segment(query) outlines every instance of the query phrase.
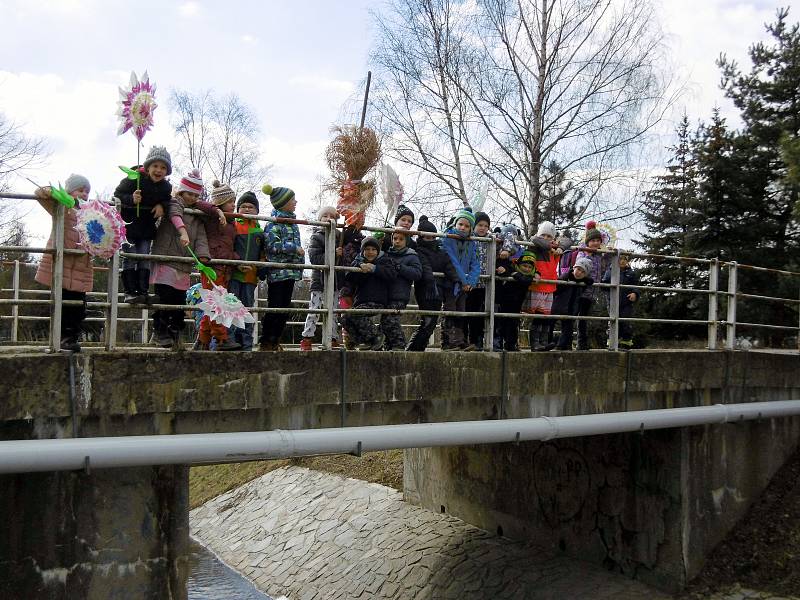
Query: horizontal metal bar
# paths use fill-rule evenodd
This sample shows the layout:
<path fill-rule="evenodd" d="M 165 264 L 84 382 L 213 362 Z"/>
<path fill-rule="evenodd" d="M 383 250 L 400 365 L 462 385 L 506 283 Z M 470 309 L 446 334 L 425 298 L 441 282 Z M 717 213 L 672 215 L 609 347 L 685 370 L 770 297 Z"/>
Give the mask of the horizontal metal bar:
<path fill-rule="evenodd" d="M 779 401 L 582 415 L 475 421 L 259 432 L 108 437 L 6 441 L 0 442 L 0 474 L 84 469 L 88 459 L 93 469 L 176 464 L 204 464 L 272 459 L 335 453 L 352 453 L 357 447 L 364 452 L 395 449 L 507 443 L 600 435 L 788 417 L 800 415 L 800 400 Z"/>
<path fill-rule="evenodd" d="M 739 292 L 735 295 L 740 298 L 754 299 L 761 300 L 773 301 L 790 304 L 800 304 L 800 299 L 791 298 L 775 297 L 766 296 L 750 294 Z"/>
<path fill-rule="evenodd" d="M 796 326 L 786 326 L 765 324 L 759 323 L 754 323 L 736 321 L 737 328 L 739 326 L 772 329 L 794 331 L 800 331 L 800 327 Z"/>

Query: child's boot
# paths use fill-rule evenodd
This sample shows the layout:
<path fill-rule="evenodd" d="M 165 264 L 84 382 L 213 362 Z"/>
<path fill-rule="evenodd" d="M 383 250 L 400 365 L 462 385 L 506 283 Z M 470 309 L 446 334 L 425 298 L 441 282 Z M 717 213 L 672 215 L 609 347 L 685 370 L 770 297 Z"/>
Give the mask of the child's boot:
<path fill-rule="evenodd" d="M 300 351 L 313 351 L 313 343 L 312 345 L 313 338 L 309 337 L 303 337 L 299 345 Z"/>
<path fill-rule="evenodd" d="M 216 349 L 219 351 L 233 351 L 241 349 L 241 345 L 230 338 L 226 338 L 222 341 L 218 340 Z"/>
<path fill-rule="evenodd" d="M 149 295 L 150 273 L 150 269 L 140 269 L 137 271 L 138 281 L 138 287 L 139 293 L 142 297 L 144 302 L 151 304 L 157 304 L 160 300 L 157 294 Z"/>
<path fill-rule="evenodd" d="M 132 269 L 124 269 L 121 274 L 121 278 L 123 286 L 124 296 L 124 303 L 137 304 L 146 301 L 139 291 L 139 284 L 136 270 Z"/>

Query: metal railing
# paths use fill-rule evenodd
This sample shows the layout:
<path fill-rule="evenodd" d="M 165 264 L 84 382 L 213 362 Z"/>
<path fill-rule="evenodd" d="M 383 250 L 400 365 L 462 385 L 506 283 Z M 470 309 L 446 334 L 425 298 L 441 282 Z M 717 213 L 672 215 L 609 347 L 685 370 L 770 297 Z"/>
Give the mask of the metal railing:
<path fill-rule="evenodd" d="M 499 313 L 495 306 L 496 283 L 504 279 L 495 273 L 498 240 L 494 237 L 471 237 L 479 243 L 489 244 L 487 273 L 480 276 L 485 288 L 485 310 L 479 312 L 429 311 L 409 306 L 404 309 L 340 309 L 336 303 L 335 272 L 360 271 L 355 267 L 336 265 L 337 227 L 328 222 L 298 219 L 278 219 L 264 215 L 242 215 L 231 213 L 227 215 L 262 221 L 294 223 L 302 226 L 321 227 L 326 230 L 325 261 L 323 265 L 301 265 L 304 270 L 322 270 L 324 280 L 323 309 L 263 307 L 256 294 L 256 305 L 249 310 L 256 314 L 277 313 L 322 314 L 322 346 L 330 349 L 338 316 L 344 314 L 393 314 L 418 316 L 435 315 L 442 317 L 483 317 L 485 322 L 484 350 L 493 350 L 495 318 L 600 321 L 608 322 L 608 350 L 619 350 L 619 322 L 669 323 L 679 325 L 705 325 L 707 329 L 707 349 L 717 349 L 720 326 L 725 329 L 724 348 L 736 349 L 737 328 L 741 327 L 794 332 L 800 349 L 800 299 L 742 293 L 738 286 L 738 271 L 744 269 L 800 279 L 800 273 L 709 259 L 661 255 L 615 250 L 595 250 L 600 254 L 610 254 L 610 283 L 594 283 L 594 287 L 609 289 L 608 316 L 547 315 L 524 313 Z M 26 320 L 50 320 L 49 350 L 60 350 L 62 305 L 81 305 L 81 301 L 62 301 L 64 255 L 85 254 L 82 250 L 64 249 L 64 205 L 55 202 L 51 236 L 54 248 L 19 246 L 0 246 L 0 251 L 53 255 L 52 291 L 20 289 L 20 269 L 27 264 L 13 260 L 12 288 L 1 291 L 12 293 L 11 299 L 0 299 L 0 305 L 11 304 L 11 315 L 1 317 L 11 320 L 11 343 L 19 343 L 19 322 Z M 113 351 L 118 345 L 118 323 L 123 322 L 140 322 L 142 343 L 146 343 L 149 311 L 160 309 L 193 311 L 196 307 L 161 304 L 130 305 L 120 302 L 119 279 L 120 261 L 122 257 L 158 262 L 194 262 L 193 258 L 116 252 L 110 260 L 107 291 L 87 293 L 87 307 L 104 309 L 104 319 L 88 318 L 89 322 L 104 322 L 104 347 Z M 704 295 L 708 298 L 708 319 L 669 319 L 620 316 L 619 296 L 622 289 L 658 292 Z M 641 283 L 634 286 L 620 284 L 619 255 L 624 254 L 632 259 L 670 261 L 694 264 L 708 269 L 708 287 L 704 289 L 653 286 Z M 792 326 L 737 321 L 737 303 L 739 299 L 785 303 L 798 309 L 798 325 Z M 211 259 L 210 265 L 243 265 L 272 268 L 298 268 L 298 264 L 255 261 Z M 20 315 L 19 306 L 50 305 L 50 317 Z M 395 231 L 416 235 L 449 237 L 445 234 L 365 226 L 362 231 L 391 233 Z M 31 200 L 36 196 L 14 193 L 0 193 L 0 199 Z M 118 316 L 121 309 L 141 310 L 140 316 L 135 318 Z M 727 290 L 719 290 L 720 270 L 727 270 Z M 557 285 L 578 285 L 572 282 L 541 279 L 537 283 L 553 283 Z M 720 298 L 726 299 L 726 316 L 720 320 Z M 24 299 L 21 294 L 42 295 L 48 299 Z M 518 240 L 518 246 L 533 247 L 531 242 Z M 187 208 L 188 213 L 202 213 Z M 89 297 L 102 299 L 92 302 Z"/>

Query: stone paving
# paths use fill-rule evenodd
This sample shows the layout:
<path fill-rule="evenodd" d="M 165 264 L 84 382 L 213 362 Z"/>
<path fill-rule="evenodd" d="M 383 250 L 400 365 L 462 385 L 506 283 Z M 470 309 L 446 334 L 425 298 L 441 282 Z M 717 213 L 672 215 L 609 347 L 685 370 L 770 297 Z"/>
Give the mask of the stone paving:
<path fill-rule="evenodd" d="M 271 596 L 286 595 L 292 600 L 316 600 L 388 598 L 410 600 L 462 598 L 477 599 L 640 599 L 665 600 L 670 597 L 602 568 L 495 536 L 450 516 L 437 514 L 403 502 L 401 493 L 386 487 L 297 467 L 288 467 L 271 472 L 221 496 L 190 512 L 192 535 Z"/>

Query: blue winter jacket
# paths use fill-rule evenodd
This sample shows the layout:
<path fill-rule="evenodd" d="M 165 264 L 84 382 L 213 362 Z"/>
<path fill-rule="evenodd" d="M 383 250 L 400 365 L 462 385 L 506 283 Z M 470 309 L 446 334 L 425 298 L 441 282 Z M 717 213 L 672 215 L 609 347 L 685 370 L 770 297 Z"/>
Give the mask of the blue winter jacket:
<path fill-rule="evenodd" d="M 454 283 L 454 295 L 458 295 L 464 285 L 476 286 L 480 276 L 480 261 L 477 247 L 479 243 L 465 239 L 457 239 L 448 237 L 443 239 L 443 248 L 447 253 L 458 275 L 460 281 Z M 444 233 L 459 235 L 455 228 L 450 227 Z"/>

